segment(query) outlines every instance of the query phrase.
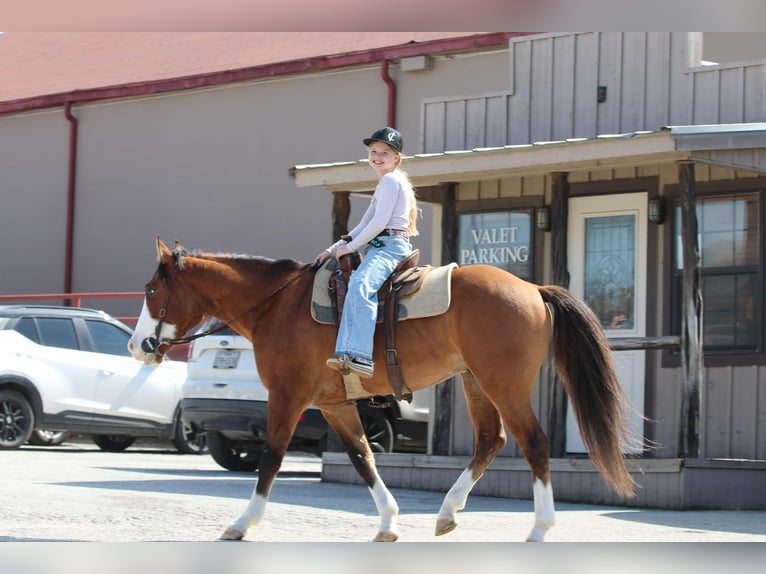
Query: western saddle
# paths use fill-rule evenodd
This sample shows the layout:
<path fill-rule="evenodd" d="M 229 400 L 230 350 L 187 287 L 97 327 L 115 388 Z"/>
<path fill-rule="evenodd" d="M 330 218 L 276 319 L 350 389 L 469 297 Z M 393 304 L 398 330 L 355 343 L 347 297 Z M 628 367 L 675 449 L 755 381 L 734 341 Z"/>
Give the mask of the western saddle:
<path fill-rule="evenodd" d="M 412 392 L 408 387 L 404 378 L 395 344 L 395 335 L 398 317 L 398 300 L 415 294 L 421 287 L 426 275 L 431 269 L 430 265 L 418 266 L 420 252 L 416 249 L 408 256 L 402 260 L 378 292 L 378 300 L 383 303 L 383 321 L 385 336 L 385 355 L 387 372 L 393 393 L 397 400 L 412 401 Z M 328 287 L 336 321 L 340 325 L 349 279 L 352 271 L 358 267 L 362 259 L 358 252 L 340 256 L 337 269 L 331 274 Z"/>

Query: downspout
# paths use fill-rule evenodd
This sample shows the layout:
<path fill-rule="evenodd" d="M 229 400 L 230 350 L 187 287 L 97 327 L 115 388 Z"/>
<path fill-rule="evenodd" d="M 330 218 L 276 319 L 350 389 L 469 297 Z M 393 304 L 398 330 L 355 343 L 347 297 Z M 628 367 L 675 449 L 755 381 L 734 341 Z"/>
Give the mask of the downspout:
<path fill-rule="evenodd" d="M 66 119 L 70 122 L 69 139 L 69 154 L 67 184 L 67 203 L 65 253 L 64 288 L 64 293 L 72 293 L 73 249 L 74 221 L 76 171 L 78 123 L 76 118 L 71 114 L 71 100 L 66 100 L 64 108 L 64 112 Z"/>
<path fill-rule="evenodd" d="M 395 83 L 389 74 L 389 61 L 384 59 L 381 66 L 381 76 L 388 87 L 387 118 L 387 126 L 394 128 L 396 128 L 396 85 Z"/>

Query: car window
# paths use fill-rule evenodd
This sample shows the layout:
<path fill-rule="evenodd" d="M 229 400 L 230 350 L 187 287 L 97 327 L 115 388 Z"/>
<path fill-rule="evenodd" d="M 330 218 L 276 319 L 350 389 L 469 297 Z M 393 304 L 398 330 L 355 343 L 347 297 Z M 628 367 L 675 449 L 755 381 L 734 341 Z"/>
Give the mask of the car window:
<path fill-rule="evenodd" d="M 30 317 L 23 317 L 15 323 L 14 329 L 18 332 L 34 342 L 39 344 L 40 342 L 36 325 L 34 319 Z"/>
<path fill-rule="evenodd" d="M 127 345 L 130 334 L 111 324 L 102 321 L 90 320 L 86 320 L 85 322 L 90 333 L 96 352 L 114 355 L 129 356 Z"/>
<path fill-rule="evenodd" d="M 78 342 L 72 321 L 67 318 L 37 318 L 37 322 L 40 333 L 40 343 L 44 345 L 49 346 L 76 350 L 79 349 Z"/>

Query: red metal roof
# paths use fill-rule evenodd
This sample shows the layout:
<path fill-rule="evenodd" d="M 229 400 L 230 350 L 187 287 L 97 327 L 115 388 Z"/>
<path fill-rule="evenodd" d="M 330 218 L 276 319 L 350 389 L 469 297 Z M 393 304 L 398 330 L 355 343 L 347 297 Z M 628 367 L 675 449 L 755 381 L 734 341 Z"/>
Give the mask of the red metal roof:
<path fill-rule="evenodd" d="M 417 54 L 466 50 L 479 47 L 504 44 L 513 33 L 439 32 L 58 32 L 7 32 L 0 35 L 0 92 L 0 114 L 63 104 L 66 100 L 83 101 L 169 91 L 318 69 L 354 65 Z"/>

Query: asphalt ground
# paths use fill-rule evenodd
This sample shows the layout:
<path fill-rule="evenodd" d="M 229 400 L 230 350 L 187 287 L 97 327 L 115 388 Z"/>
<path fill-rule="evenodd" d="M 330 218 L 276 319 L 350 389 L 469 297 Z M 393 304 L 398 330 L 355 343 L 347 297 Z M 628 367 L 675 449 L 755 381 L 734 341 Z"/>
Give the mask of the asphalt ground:
<path fill-rule="evenodd" d="M 321 482 L 321 459 L 301 452 L 289 455 L 275 484 L 262 522 L 249 531 L 244 543 L 217 541 L 224 528 L 245 509 L 257 474 L 229 472 L 219 467 L 209 456 L 181 455 L 160 441 L 141 441 L 123 453 L 104 453 L 86 440 L 53 447 L 32 447 L 0 452 L 0 573 L 53 572 L 110 572 L 215 572 L 317 572 L 403 571 L 466 572 L 476 560 L 485 572 L 535 572 L 543 564 L 565 572 L 596 571 L 644 572 L 682 566 L 684 572 L 766 571 L 766 511 L 674 511 L 557 503 L 557 524 L 547 535 L 548 544 L 522 544 L 533 523 L 532 501 L 472 496 L 458 517 L 459 527 L 447 536 L 435 537 L 432 532 L 444 493 L 392 488 L 400 507 L 400 543 L 393 545 L 366 544 L 377 532 L 378 516 L 365 486 Z"/>

